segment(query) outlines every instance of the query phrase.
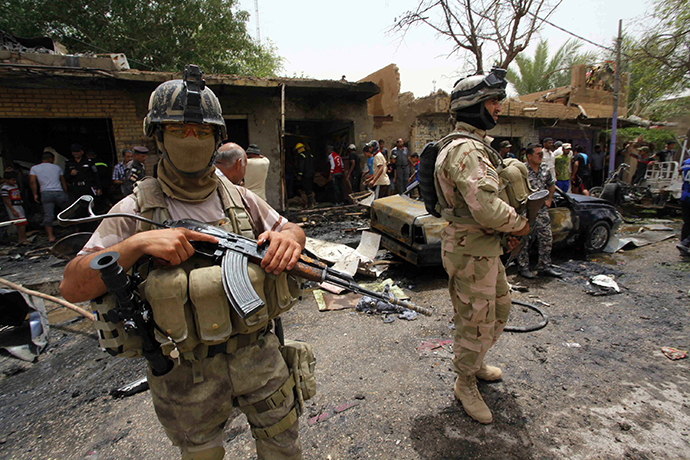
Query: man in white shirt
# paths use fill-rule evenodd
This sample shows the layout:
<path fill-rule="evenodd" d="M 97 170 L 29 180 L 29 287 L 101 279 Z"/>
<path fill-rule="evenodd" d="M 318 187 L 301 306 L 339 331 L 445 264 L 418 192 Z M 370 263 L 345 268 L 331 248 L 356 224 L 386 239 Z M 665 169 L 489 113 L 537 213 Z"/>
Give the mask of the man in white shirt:
<path fill-rule="evenodd" d="M 61 168 L 57 165 L 53 163 L 55 158 L 53 153 L 49 151 L 45 151 L 42 156 L 42 163 L 33 166 L 30 170 L 30 185 L 35 202 L 43 204 L 44 216 L 43 224 L 47 234 L 49 243 L 55 241 L 52 225 L 55 217 L 55 207 L 56 203 L 62 210 L 69 206 L 69 199 L 67 193 L 67 185 Z M 40 188 L 40 201 L 39 198 L 39 186 Z"/>
<path fill-rule="evenodd" d="M 244 178 L 244 186 L 258 195 L 266 202 L 266 180 L 270 164 L 270 160 L 261 154 L 259 147 L 255 144 L 250 144 L 246 151 L 247 160 L 246 171 Z"/>
<path fill-rule="evenodd" d="M 554 151 L 554 142 L 552 138 L 548 137 L 543 140 L 543 157 L 542 164 L 552 173 L 552 177 L 556 177 L 555 164 L 555 159 L 556 155 Z"/>
<path fill-rule="evenodd" d="M 373 187 L 375 192 L 375 199 L 376 199 L 388 196 L 390 181 L 389 177 L 386 173 L 386 159 L 379 149 L 374 155 L 373 148 L 371 152 L 366 152 L 367 157 L 371 157 L 373 154 L 373 175 L 365 181 L 365 185 Z M 373 145 L 375 141 L 371 141 L 370 145 Z"/>

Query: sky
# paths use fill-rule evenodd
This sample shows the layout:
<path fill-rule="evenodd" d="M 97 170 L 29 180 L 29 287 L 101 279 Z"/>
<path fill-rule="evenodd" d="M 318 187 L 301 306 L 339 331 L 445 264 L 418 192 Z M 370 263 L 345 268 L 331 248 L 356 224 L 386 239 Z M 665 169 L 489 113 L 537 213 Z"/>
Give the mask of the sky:
<path fill-rule="evenodd" d="M 450 43 L 439 37 L 427 26 L 422 25 L 409 31 L 404 37 L 390 31 L 395 19 L 418 4 L 416 0 L 352 0 L 339 2 L 304 0 L 291 1 L 279 0 L 240 0 L 238 5 L 252 15 L 247 27 L 252 35 L 256 36 L 255 1 L 258 1 L 261 42 L 269 39 L 277 48 L 278 54 L 284 58 L 284 76 L 339 80 L 344 74 L 348 81 L 356 81 L 394 62 L 400 70 L 401 91 L 412 91 L 416 97 L 426 96 L 436 89 L 451 90 L 466 58 L 448 55 L 452 47 Z M 650 7 L 650 0 L 564 0 L 550 18 L 550 22 L 599 44 L 611 46 L 618 30 L 618 21 L 622 18 L 624 30 L 639 29 L 641 18 Z M 540 33 L 540 37 L 547 39 L 553 53 L 572 36 L 545 24 Z M 584 43 L 580 51 L 597 50 L 595 46 Z M 533 40 L 526 54 L 533 55 L 537 40 Z"/>

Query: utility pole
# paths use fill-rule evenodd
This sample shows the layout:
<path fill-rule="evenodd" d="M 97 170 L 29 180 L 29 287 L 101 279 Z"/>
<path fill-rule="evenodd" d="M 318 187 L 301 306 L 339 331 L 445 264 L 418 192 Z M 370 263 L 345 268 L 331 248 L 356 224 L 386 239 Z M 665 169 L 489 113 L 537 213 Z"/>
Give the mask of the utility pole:
<path fill-rule="evenodd" d="M 622 33 L 622 20 L 619 20 L 619 25 L 618 36 L 616 42 L 616 65 L 614 77 L 613 111 L 612 120 L 612 125 L 610 146 L 609 167 L 609 176 L 614 172 L 615 168 L 616 143 L 619 100 L 621 57 Z"/>
<path fill-rule="evenodd" d="M 256 33 L 257 41 L 260 45 L 261 41 L 260 31 L 259 14 L 259 7 L 258 0 L 255 0 L 255 6 L 256 26 Z"/>

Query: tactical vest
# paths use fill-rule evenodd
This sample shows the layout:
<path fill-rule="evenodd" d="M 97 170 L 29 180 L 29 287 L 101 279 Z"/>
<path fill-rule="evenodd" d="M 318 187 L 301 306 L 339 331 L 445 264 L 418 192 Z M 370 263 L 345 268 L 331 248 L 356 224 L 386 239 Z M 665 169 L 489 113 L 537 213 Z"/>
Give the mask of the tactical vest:
<path fill-rule="evenodd" d="M 223 288 L 221 267 L 205 257 L 195 255 L 175 267 L 157 265 L 152 262 L 139 266 L 138 273 L 145 279 L 139 286 L 139 294 L 150 304 L 156 326 L 155 335 L 165 355 L 195 362 L 208 355 L 208 347 L 227 343 L 227 354 L 256 340 L 266 331 L 270 320 L 291 308 L 300 294 L 299 279 L 284 272 L 279 275 L 268 274 L 258 265 L 248 262 L 248 274 L 253 287 L 265 305 L 249 318 L 242 318 L 230 304 Z M 141 356 L 141 345 L 138 337 L 127 334 L 120 323 L 110 323 L 102 319 L 115 305 L 112 295 L 105 295 L 94 302 L 97 319 L 94 324 L 99 333 L 99 342 L 110 354 L 131 357 Z M 218 191 L 226 218 L 212 224 L 254 240 L 257 232 L 237 187 L 225 178 L 219 178 Z M 161 223 L 170 219 L 165 198 L 157 179 L 148 177 L 138 183 L 133 193 L 142 216 Z M 151 230 L 151 224 L 137 221 L 137 232 Z M 204 378 L 195 374 L 195 380 Z"/>
<path fill-rule="evenodd" d="M 438 142 L 439 153 L 435 165 L 440 167 L 449 152 L 448 148 L 454 140 L 461 139 L 474 140 L 481 143 L 484 150 L 485 155 L 496 170 L 499 181 L 498 195 L 500 199 L 507 203 L 518 212 L 524 211 L 527 199 L 533 191 L 529 183 L 527 167 L 519 160 L 510 158 L 502 159 L 499 153 L 488 144 L 480 137 L 472 133 L 466 132 L 456 132 L 448 135 Z M 477 224 L 467 207 L 451 207 L 447 202 L 440 188 L 436 174 L 434 172 L 434 188 L 437 193 L 438 202 L 435 207 L 436 212 L 449 222 L 472 225 Z"/>

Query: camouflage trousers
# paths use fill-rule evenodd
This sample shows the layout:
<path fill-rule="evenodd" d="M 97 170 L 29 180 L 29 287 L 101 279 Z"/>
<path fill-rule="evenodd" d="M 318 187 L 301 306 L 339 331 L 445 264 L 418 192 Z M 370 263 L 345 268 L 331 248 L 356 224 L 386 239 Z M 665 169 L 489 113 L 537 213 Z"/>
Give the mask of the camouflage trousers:
<path fill-rule="evenodd" d="M 478 257 L 469 255 L 452 253 L 444 251 L 443 256 L 444 267 L 449 276 L 449 291 L 454 310 L 454 319 L 455 327 L 453 368 L 458 375 L 473 375 L 478 371 L 487 352 L 496 343 L 504 328 L 510 312 L 511 302 L 505 271 L 499 257 Z"/>
<path fill-rule="evenodd" d="M 536 240 L 538 244 L 538 261 L 537 270 L 548 269 L 551 265 L 551 260 L 552 244 L 553 240 L 550 219 L 547 208 L 543 207 L 538 213 L 534 225 L 534 231 L 523 249 L 518 256 L 517 261 L 519 269 L 529 269 L 529 249 L 531 244 Z"/>
<path fill-rule="evenodd" d="M 270 333 L 257 341 L 230 354 L 220 354 L 200 360 L 204 379 L 201 383 L 193 383 L 192 362 L 183 360 L 167 374 L 161 377 L 154 377 L 149 370 L 148 379 L 157 416 L 173 444 L 181 448 L 183 460 L 222 460 L 224 455 L 223 442 L 223 430 L 226 422 L 236 406 L 245 414 L 252 427 L 269 427 L 276 424 L 289 414 L 295 404 L 293 392 L 275 408 L 258 413 L 252 409 L 252 405 L 269 397 L 277 391 L 289 377 L 288 368 L 281 354 L 277 337 Z M 299 421 L 295 421 L 290 427 L 273 437 L 256 440 L 257 459 L 301 459 L 301 448 L 298 436 Z"/>

